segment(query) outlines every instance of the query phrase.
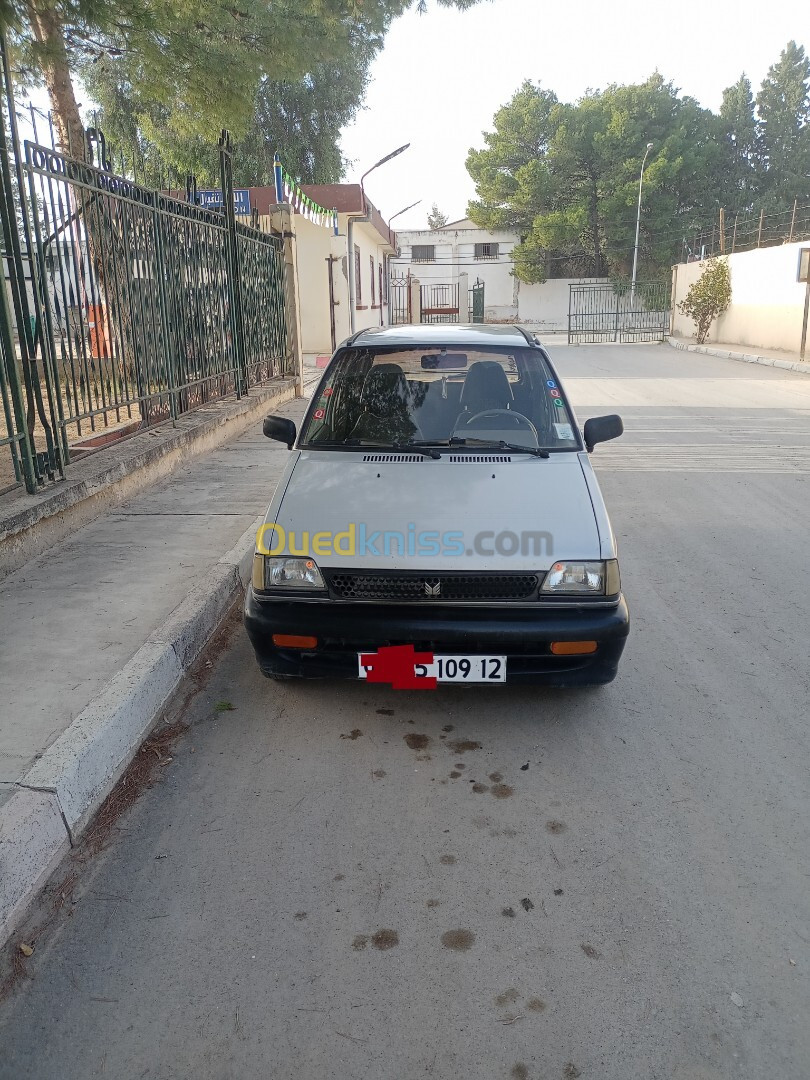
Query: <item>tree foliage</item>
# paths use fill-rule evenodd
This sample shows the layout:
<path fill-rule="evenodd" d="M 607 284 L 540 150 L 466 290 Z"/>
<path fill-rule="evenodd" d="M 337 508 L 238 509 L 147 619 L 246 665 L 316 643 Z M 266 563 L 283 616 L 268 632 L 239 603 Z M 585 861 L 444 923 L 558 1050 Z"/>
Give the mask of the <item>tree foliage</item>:
<path fill-rule="evenodd" d="M 17 0 L 0 0 L 0 19 L 12 27 L 18 60 L 30 81 L 43 81 L 50 95 L 58 135 L 63 146 L 80 155 L 85 142 L 72 75 L 94 63 L 114 63 L 114 80 L 110 69 L 98 79 L 117 93 L 122 131 L 126 122 L 139 138 L 154 146 L 172 140 L 214 142 L 222 127 L 242 137 L 256 113 L 260 88 L 266 84 L 297 86 L 300 92 L 338 61 L 341 75 L 349 70 L 346 59 L 356 51 L 363 65 L 359 91 L 356 77 L 351 88 L 356 108 L 362 95 L 369 54 L 379 50 L 392 20 L 411 7 L 426 8 L 425 0 L 196 0 Z M 439 6 L 467 9 L 479 0 L 434 0 Z M 132 94 L 138 105 L 126 118 L 123 103 Z"/>
<path fill-rule="evenodd" d="M 712 324 L 718 317 L 726 311 L 731 301 L 731 281 L 728 263 L 725 258 L 707 260 L 699 278 L 690 287 L 684 300 L 678 305 L 679 310 L 694 321 L 696 329 L 696 341 L 700 344 L 705 343 Z"/>
<path fill-rule="evenodd" d="M 339 58 L 311 65 L 313 69 L 297 80 L 277 81 L 263 76 L 254 94 L 253 111 L 241 136 L 234 164 L 234 181 L 237 186 L 273 184 L 273 153 L 280 153 L 287 171 L 303 183 L 331 183 L 339 181 L 345 167 L 339 144 L 340 131 L 356 114 L 366 89 L 369 65 L 378 44 L 367 39 L 362 48 L 358 45 Z M 218 159 L 213 131 L 208 135 L 175 131 L 171 109 L 141 93 L 139 85 L 133 85 L 121 59 L 104 58 L 96 64 L 84 65 L 82 79 L 99 107 L 98 122 L 122 158 L 124 167 L 153 185 L 161 185 L 167 166 L 180 175 L 192 172 L 201 184 L 219 185 Z"/>
<path fill-rule="evenodd" d="M 656 72 L 640 85 L 610 85 L 603 91 L 590 91 L 575 104 L 562 103 L 551 90 L 526 81 L 508 104 L 495 113 L 493 130 L 484 134 L 484 148 L 470 150 L 466 166 L 476 185 L 477 198 L 470 204 L 469 215 L 481 227 L 517 229 L 522 239 L 514 252 L 515 274 L 527 283 L 555 277 L 609 274 L 618 280 L 629 276 L 633 256 L 639 177 L 647 142 L 653 143 L 645 166 L 639 254 L 640 277 L 662 278 L 681 253 L 683 237 L 716 218 L 720 207 L 736 212 L 772 205 L 782 208 L 810 196 L 810 67 L 802 49 L 791 42 L 767 77 L 757 98 L 757 114 L 749 80 L 744 76 L 725 91 L 719 116 L 705 109 Z"/>
<path fill-rule="evenodd" d="M 724 90 L 720 112 L 722 132 L 729 152 L 730 186 L 736 198 L 734 208 L 750 206 L 757 193 L 759 175 L 758 162 L 758 137 L 753 95 L 750 80 L 743 74 L 737 82 Z"/>
<path fill-rule="evenodd" d="M 427 218 L 428 227 L 432 230 L 436 230 L 441 228 L 447 224 L 448 218 L 446 214 L 439 210 L 438 204 L 434 202 Z"/>
<path fill-rule="evenodd" d="M 771 67 L 757 97 L 757 108 L 759 119 L 759 151 L 762 168 L 763 199 L 766 210 L 779 210 L 797 198 L 801 201 L 810 199 L 810 59 L 806 56 L 804 48 L 791 41 L 782 52 L 778 62 Z"/>
<path fill-rule="evenodd" d="M 618 277 L 628 275 L 632 258 L 639 176 L 647 141 L 654 143 L 645 170 L 645 192 L 640 255 L 643 274 L 654 274 L 670 264 L 675 240 L 683 230 L 704 219 L 707 208 L 715 208 L 726 181 L 725 160 L 717 118 L 656 74 L 640 85 L 608 87 L 606 91 L 589 93 L 575 105 L 560 103 L 553 93 L 530 83 L 524 84 L 510 103 L 495 115 L 495 132 L 485 135 L 486 148 L 471 151 L 466 164 L 477 186 L 478 200 L 470 205 L 470 216 L 481 226 L 518 228 L 523 238 L 515 253 L 516 273 L 525 281 L 543 281 L 547 276 L 600 275 L 607 271 Z"/>

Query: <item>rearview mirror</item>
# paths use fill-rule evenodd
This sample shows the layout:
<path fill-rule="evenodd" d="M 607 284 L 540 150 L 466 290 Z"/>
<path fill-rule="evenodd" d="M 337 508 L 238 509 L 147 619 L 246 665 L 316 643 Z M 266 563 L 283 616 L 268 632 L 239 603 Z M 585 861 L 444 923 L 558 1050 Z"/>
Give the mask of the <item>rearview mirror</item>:
<path fill-rule="evenodd" d="M 614 439 L 622 435 L 624 430 L 622 418 L 615 414 L 596 417 L 587 420 L 584 426 L 584 439 L 587 450 L 591 452 L 596 444 Z"/>
<path fill-rule="evenodd" d="M 296 439 L 297 431 L 294 422 L 287 418 L 279 416 L 271 415 L 265 418 L 263 422 L 263 434 L 269 438 L 286 444 L 288 449 L 291 450 Z"/>
<path fill-rule="evenodd" d="M 467 354 L 461 353 L 449 353 L 445 350 L 440 353 L 421 356 L 421 365 L 424 370 L 464 370 L 468 365 L 468 358 Z"/>

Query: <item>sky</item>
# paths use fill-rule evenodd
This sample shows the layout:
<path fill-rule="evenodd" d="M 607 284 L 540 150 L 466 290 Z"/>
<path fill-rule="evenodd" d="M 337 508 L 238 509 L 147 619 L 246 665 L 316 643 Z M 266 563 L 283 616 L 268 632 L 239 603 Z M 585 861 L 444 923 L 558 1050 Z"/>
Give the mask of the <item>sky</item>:
<path fill-rule="evenodd" d="M 483 146 L 482 131 L 491 130 L 493 114 L 508 101 L 526 78 L 540 83 L 566 101 L 575 101 L 586 91 L 614 83 L 641 82 L 656 69 L 707 108 L 718 111 L 724 89 L 746 72 L 755 91 L 789 39 L 810 48 L 810 5 L 807 0 L 771 0 L 766 4 L 737 0 L 682 0 L 665 4 L 658 0 L 582 0 L 570 4 L 541 0 L 486 0 L 467 12 L 449 11 L 429 0 L 429 13 L 422 17 L 412 10 L 394 23 L 372 70 L 372 79 L 361 114 L 343 133 L 341 149 L 350 163 L 345 180 L 356 181 L 371 164 L 408 141 L 410 149 L 368 177 L 365 191 L 387 219 L 418 199 L 422 204 L 395 219 L 394 229 L 426 228 L 426 217 L 434 200 L 451 221 L 463 218 L 475 189 L 464 165 L 469 148 Z"/>

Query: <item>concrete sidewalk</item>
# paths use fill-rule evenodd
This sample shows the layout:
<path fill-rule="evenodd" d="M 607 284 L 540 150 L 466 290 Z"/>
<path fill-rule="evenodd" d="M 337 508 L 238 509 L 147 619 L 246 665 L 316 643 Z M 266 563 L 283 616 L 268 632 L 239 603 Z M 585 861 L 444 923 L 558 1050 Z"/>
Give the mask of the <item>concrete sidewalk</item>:
<path fill-rule="evenodd" d="M 254 532 L 288 458 L 286 448 L 263 437 L 260 422 L 213 452 L 179 466 L 172 475 L 89 524 L 47 553 L 34 558 L 0 582 L 0 811 L 0 943 L 47 876 L 109 792 L 159 711 L 229 608 L 249 572 Z M 295 400 L 275 410 L 300 422 L 307 398 Z"/>

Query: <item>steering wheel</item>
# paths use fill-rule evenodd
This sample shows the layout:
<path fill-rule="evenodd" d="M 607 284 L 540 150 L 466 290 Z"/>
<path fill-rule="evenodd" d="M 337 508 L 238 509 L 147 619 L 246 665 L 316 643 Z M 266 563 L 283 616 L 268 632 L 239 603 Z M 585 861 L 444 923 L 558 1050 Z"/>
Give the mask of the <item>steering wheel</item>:
<path fill-rule="evenodd" d="M 523 414 L 516 411 L 503 409 L 492 409 L 480 412 L 472 416 L 464 425 L 465 430 L 474 426 L 476 421 L 482 418 L 487 418 L 501 416 L 514 420 L 516 424 L 507 426 L 514 426 L 518 428 L 528 428 L 531 432 L 539 444 L 539 439 L 537 429 L 530 419 Z"/>

